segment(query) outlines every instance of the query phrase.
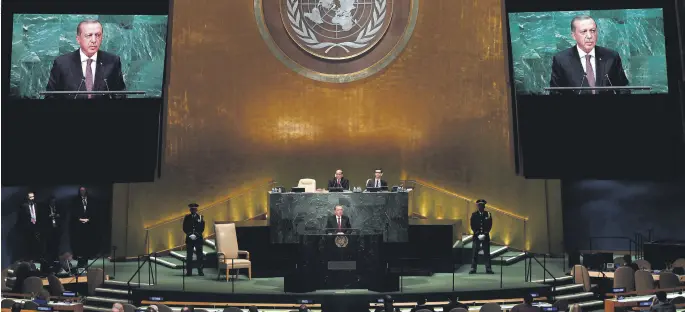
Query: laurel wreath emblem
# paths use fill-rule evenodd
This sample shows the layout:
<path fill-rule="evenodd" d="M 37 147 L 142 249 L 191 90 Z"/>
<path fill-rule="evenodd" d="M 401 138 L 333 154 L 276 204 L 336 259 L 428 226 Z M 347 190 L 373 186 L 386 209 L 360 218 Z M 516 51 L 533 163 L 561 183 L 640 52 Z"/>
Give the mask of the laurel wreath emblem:
<path fill-rule="evenodd" d="M 307 27 L 304 17 L 301 16 L 299 8 L 300 6 L 299 0 L 287 0 L 287 14 L 292 28 L 300 39 L 310 48 L 315 49 L 320 49 L 327 48 L 323 52 L 327 54 L 331 49 L 337 47 L 341 48 L 348 53 L 351 51 L 347 48 L 365 48 L 380 30 L 386 17 L 386 8 L 387 0 L 375 0 L 374 10 L 372 14 L 372 18 L 365 28 L 361 29 L 357 37 L 354 41 L 340 42 L 336 43 L 334 42 L 320 41 L 312 30 Z"/>

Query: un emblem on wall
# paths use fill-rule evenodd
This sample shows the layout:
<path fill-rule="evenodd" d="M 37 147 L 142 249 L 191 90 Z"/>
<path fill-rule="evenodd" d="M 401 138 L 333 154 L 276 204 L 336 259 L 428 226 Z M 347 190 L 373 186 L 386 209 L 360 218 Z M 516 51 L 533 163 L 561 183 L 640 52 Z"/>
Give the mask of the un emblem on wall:
<path fill-rule="evenodd" d="M 282 6 L 281 10 L 282 20 L 287 24 L 285 28 L 290 36 L 302 49 L 315 56 L 326 59 L 336 60 L 352 58 L 364 53 L 378 43 L 385 33 L 391 21 L 393 0 L 281 0 Z"/>
<path fill-rule="evenodd" d="M 348 239 L 347 236 L 342 236 L 342 235 L 340 236 L 336 236 L 335 241 L 336 246 L 340 248 L 344 248 L 347 247 L 348 243 Z"/>
<path fill-rule="evenodd" d="M 418 0 L 254 0 L 255 15 L 261 34 L 271 51 L 287 66 L 303 76 L 322 81 L 344 83 L 364 78 L 376 73 L 388 65 L 401 53 L 411 36 L 418 16 Z"/>

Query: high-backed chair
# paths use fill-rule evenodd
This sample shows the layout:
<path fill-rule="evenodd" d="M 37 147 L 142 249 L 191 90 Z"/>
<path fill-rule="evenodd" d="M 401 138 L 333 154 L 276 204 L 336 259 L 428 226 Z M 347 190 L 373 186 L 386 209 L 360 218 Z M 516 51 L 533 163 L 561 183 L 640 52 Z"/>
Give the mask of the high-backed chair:
<path fill-rule="evenodd" d="M 678 267 L 685 268 L 685 258 L 680 258 L 678 259 L 677 259 L 673 262 L 672 267 Z"/>
<path fill-rule="evenodd" d="M 670 300 L 670 304 L 671 303 L 675 305 L 678 304 L 682 304 L 685 303 L 685 297 L 681 296 L 678 296 Z"/>
<path fill-rule="evenodd" d="M 635 281 L 636 291 L 641 292 L 639 291 L 651 290 L 655 289 L 654 280 L 652 275 L 650 272 L 641 270 L 635 272 Z"/>
<path fill-rule="evenodd" d="M 235 223 L 228 223 L 224 224 L 215 224 L 216 241 L 216 245 L 218 264 L 218 274 L 217 278 L 218 280 L 222 269 L 226 269 L 226 279 L 228 282 L 229 276 L 229 270 L 248 269 L 248 278 L 251 279 L 251 265 L 250 256 L 248 251 L 239 250 L 235 227 Z M 245 255 L 246 259 L 239 258 L 239 255 Z"/>
<path fill-rule="evenodd" d="M 43 289 L 43 285 L 42 281 L 39 277 L 33 276 L 32 276 L 25 279 L 21 287 L 22 287 L 22 293 L 29 294 L 36 294 L 40 293 Z"/>
<path fill-rule="evenodd" d="M 89 268 L 86 274 L 87 279 L 88 293 L 91 296 L 95 294 L 95 289 L 101 287 L 104 283 L 103 271 L 102 268 Z"/>
<path fill-rule="evenodd" d="M 47 277 L 49 284 L 49 291 L 52 296 L 62 296 L 65 290 L 62 283 L 61 282 L 54 274 L 51 274 L 47 276 Z"/>
<path fill-rule="evenodd" d="M 0 307 L 3 309 L 10 309 L 14 305 L 15 301 L 11 299 L 2 299 L 2 301 L 0 303 Z"/>
<path fill-rule="evenodd" d="M 122 305 L 124 308 L 124 312 L 134 312 L 136 311 L 136 307 L 134 305 L 127 303 L 123 303 Z"/>
<path fill-rule="evenodd" d="M 568 300 L 564 299 L 560 300 L 556 300 L 558 301 L 554 302 L 553 306 L 557 308 L 557 310 L 561 312 L 565 312 L 569 310 L 569 304 Z"/>
<path fill-rule="evenodd" d="M 242 312 L 242 310 L 236 307 L 225 307 L 223 310 L 223 312 Z"/>
<path fill-rule="evenodd" d="M 613 287 L 616 288 L 624 288 L 628 291 L 634 291 L 635 287 L 634 272 L 632 268 L 623 266 L 625 267 L 620 267 L 615 271 Z"/>
<path fill-rule="evenodd" d="M 304 178 L 299 180 L 298 187 L 303 188 L 305 188 L 305 192 L 316 192 L 316 180 L 308 178 Z"/>
<path fill-rule="evenodd" d="M 156 305 L 158 308 L 159 312 L 173 312 L 173 311 L 169 306 L 162 304 L 156 304 Z"/>
<path fill-rule="evenodd" d="M 481 307 L 479 311 L 482 312 L 501 312 L 502 310 L 500 305 L 495 303 L 487 303 L 482 306 Z"/>
<path fill-rule="evenodd" d="M 637 264 L 639 269 L 644 270 L 651 270 L 651 263 L 648 261 L 644 259 L 638 259 L 633 262 Z"/>
<path fill-rule="evenodd" d="M 584 291 L 587 292 L 591 291 L 592 285 L 591 287 L 591 282 L 587 268 L 582 265 L 577 264 L 572 268 L 571 275 L 573 276 L 575 285 L 576 284 L 582 284 L 584 287 Z"/>
<path fill-rule="evenodd" d="M 680 283 L 679 278 L 677 275 L 671 272 L 661 272 L 659 276 L 659 288 L 665 289 L 669 288 L 673 288 L 680 287 Z"/>

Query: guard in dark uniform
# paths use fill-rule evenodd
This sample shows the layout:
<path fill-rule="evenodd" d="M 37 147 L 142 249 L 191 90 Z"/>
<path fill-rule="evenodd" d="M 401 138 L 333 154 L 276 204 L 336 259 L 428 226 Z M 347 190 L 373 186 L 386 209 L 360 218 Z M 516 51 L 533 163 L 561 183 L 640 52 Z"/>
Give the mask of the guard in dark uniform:
<path fill-rule="evenodd" d="M 486 273 L 490 274 L 494 274 L 491 268 L 490 249 L 490 233 L 492 226 L 492 214 L 484 210 L 487 202 L 483 199 L 476 200 L 478 210 L 472 214 L 470 221 L 471 228 L 473 232 L 472 247 L 473 256 L 471 268 L 469 274 L 474 274 L 476 271 L 478 260 L 478 254 L 480 249 L 482 249 L 486 262 Z"/>
<path fill-rule="evenodd" d="M 193 249 L 195 252 L 199 276 L 204 276 L 203 269 L 203 245 L 204 241 L 203 236 L 203 232 L 205 228 L 205 220 L 201 215 L 197 213 L 198 204 L 193 203 L 188 205 L 190 209 L 190 214 L 186 215 L 183 222 L 183 230 L 186 235 L 186 257 L 187 261 L 186 270 L 186 275 L 191 276 L 194 261 L 192 259 Z"/>

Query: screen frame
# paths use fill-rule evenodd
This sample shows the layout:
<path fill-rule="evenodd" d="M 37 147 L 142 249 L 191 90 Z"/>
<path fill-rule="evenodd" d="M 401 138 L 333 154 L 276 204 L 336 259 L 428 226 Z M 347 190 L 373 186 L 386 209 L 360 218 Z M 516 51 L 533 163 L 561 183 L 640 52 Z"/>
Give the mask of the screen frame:
<path fill-rule="evenodd" d="M 666 56 L 668 87 L 668 94 L 636 94 L 631 96 L 642 97 L 645 101 L 649 101 L 650 97 L 657 95 L 669 97 L 672 104 L 676 106 L 681 116 L 685 116 L 685 110 L 682 104 L 685 91 L 685 65 L 680 48 L 682 44 L 678 36 L 680 29 L 678 11 L 676 0 L 655 0 L 648 3 L 638 0 L 626 0 L 619 2 L 612 1 L 608 3 L 589 0 L 565 0 L 561 2 L 537 0 L 503 0 L 501 9 L 503 44 L 507 46 L 504 54 L 507 89 L 511 120 L 510 122 L 511 136 L 511 145 L 515 171 L 518 176 L 526 176 L 525 169 L 524 151 L 521 142 L 521 120 L 520 110 L 521 100 L 526 101 L 525 98 L 548 97 L 552 99 L 550 95 L 517 94 L 515 83 L 514 66 L 509 23 L 509 13 L 593 10 L 647 9 L 662 9 L 664 24 L 664 41 L 666 52 Z M 682 123 L 681 134 L 685 135 L 685 119 Z"/>

